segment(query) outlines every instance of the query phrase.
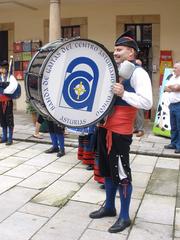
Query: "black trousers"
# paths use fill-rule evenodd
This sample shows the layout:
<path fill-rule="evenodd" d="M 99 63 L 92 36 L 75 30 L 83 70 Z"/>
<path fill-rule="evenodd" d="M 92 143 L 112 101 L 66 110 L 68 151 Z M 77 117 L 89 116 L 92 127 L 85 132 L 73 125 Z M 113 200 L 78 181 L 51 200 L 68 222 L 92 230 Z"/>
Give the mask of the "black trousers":
<path fill-rule="evenodd" d="M 121 174 L 120 175 L 120 170 L 122 167 L 128 180 L 130 181 L 132 180 L 131 173 L 129 158 L 130 144 L 131 146 L 132 140 L 132 135 L 123 135 L 116 133 L 112 132 L 112 146 L 109 154 L 108 155 L 106 144 L 106 138 L 107 130 L 104 128 L 99 127 L 98 132 L 98 141 L 99 149 L 98 147 L 99 155 L 99 164 L 100 172 L 103 177 L 112 177 L 113 182 L 117 184 L 121 183 L 122 179 L 120 178 Z"/>
<path fill-rule="evenodd" d="M 14 125 L 14 121 L 13 108 L 13 102 L 14 101 L 10 100 L 5 103 L 6 102 L 0 102 L 0 123 L 1 127 L 12 127 L 13 129 Z"/>

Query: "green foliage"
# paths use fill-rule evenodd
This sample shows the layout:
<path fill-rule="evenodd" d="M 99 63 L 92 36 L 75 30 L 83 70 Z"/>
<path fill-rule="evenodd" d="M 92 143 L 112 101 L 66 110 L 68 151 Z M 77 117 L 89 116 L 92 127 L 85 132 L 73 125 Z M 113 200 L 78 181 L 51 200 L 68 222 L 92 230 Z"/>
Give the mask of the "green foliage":
<path fill-rule="evenodd" d="M 36 113 L 36 111 L 34 107 L 33 107 L 31 103 L 27 102 L 26 112 L 29 113 Z"/>

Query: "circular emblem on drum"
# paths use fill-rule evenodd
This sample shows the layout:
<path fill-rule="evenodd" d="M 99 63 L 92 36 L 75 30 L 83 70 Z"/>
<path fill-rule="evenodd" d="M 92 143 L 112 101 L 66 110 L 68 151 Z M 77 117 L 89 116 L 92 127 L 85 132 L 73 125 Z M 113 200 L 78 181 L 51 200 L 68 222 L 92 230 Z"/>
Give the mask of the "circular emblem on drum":
<path fill-rule="evenodd" d="M 117 72 L 116 65 L 110 54 L 103 46 L 96 42 L 83 39 L 77 39 L 66 42 L 54 50 L 46 62 L 43 71 L 41 83 L 42 97 L 47 110 L 53 119 L 70 127 L 84 127 L 89 126 L 97 122 L 105 116 L 111 107 L 114 97 L 112 90 L 112 85 L 116 82 L 117 76 Z"/>

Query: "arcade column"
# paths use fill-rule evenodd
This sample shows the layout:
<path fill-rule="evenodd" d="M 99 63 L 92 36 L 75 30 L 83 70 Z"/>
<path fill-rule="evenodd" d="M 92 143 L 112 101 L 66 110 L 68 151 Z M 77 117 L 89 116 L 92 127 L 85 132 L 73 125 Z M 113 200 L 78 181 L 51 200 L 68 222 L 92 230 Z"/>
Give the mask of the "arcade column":
<path fill-rule="evenodd" d="M 50 7 L 49 24 L 49 42 L 55 41 L 56 40 L 60 38 L 61 36 L 61 29 L 60 12 L 60 4 L 61 0 L 50 0 Z"/>

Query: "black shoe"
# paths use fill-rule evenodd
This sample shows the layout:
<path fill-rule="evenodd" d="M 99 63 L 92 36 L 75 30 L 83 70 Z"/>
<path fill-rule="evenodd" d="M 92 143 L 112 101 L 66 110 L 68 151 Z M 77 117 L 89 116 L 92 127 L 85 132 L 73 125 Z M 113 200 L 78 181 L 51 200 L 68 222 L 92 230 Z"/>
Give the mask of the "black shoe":
<path fill-rule="evenodd" d="M 88 165 L 86 169 L 87 170 L 94 170 L 94 166 L 92 165 Z"/>
<path fill-rule="evenodd" d="M 178 153 L 180 153 L 180 149 L 176 149 L 174 153 L 180 154 Z"/>
<path fill-rule="evenodd" d="M 131 221 L 130 219 L 128 220 L 119 219 L 107 230 L 111 233 L 115 233 L 123 231 L 123 230 L 131 225 Z"/>
<path fill-rule="evenodd" d="M 101 187 L 99 188 L 104 190 L 105 188 L 105 184 L 101 184 L 100 186 Z"/>
<path fill-rule="evenodd" d="M 65 151 L 64 150 L 60 150 L 57 154 L 57 157 L 61 157 L 65 155 Z"/>
<path fill-rule="evenodd" d="M 111 217 L 116 216 L 116 209 L 110 210 L 106 209 L 108 208 L 102 207 L 100 209 L 89 214 L 89 217 L 93 219 L 97 219 L 105 217 Z"/>
<path fill-rule="evenodd" d="M 59 152 L 59 148 L 57 147 L 53 147 L 49 148 L 49 149 L 44 152 L 46 153 L 55 153 Z"/>
<path fill-rule="evenodd" d="M 13 143 L 13 141 L 8 140 L 6 143 L 6 145 L 12 145 Z"/>
<path fill-rule="evenodd" d="M 164 148 L 167 149 L 176 149 L 175 146 L 174 146 L 171 144 L 167 145 L 165 145 Z"/>

